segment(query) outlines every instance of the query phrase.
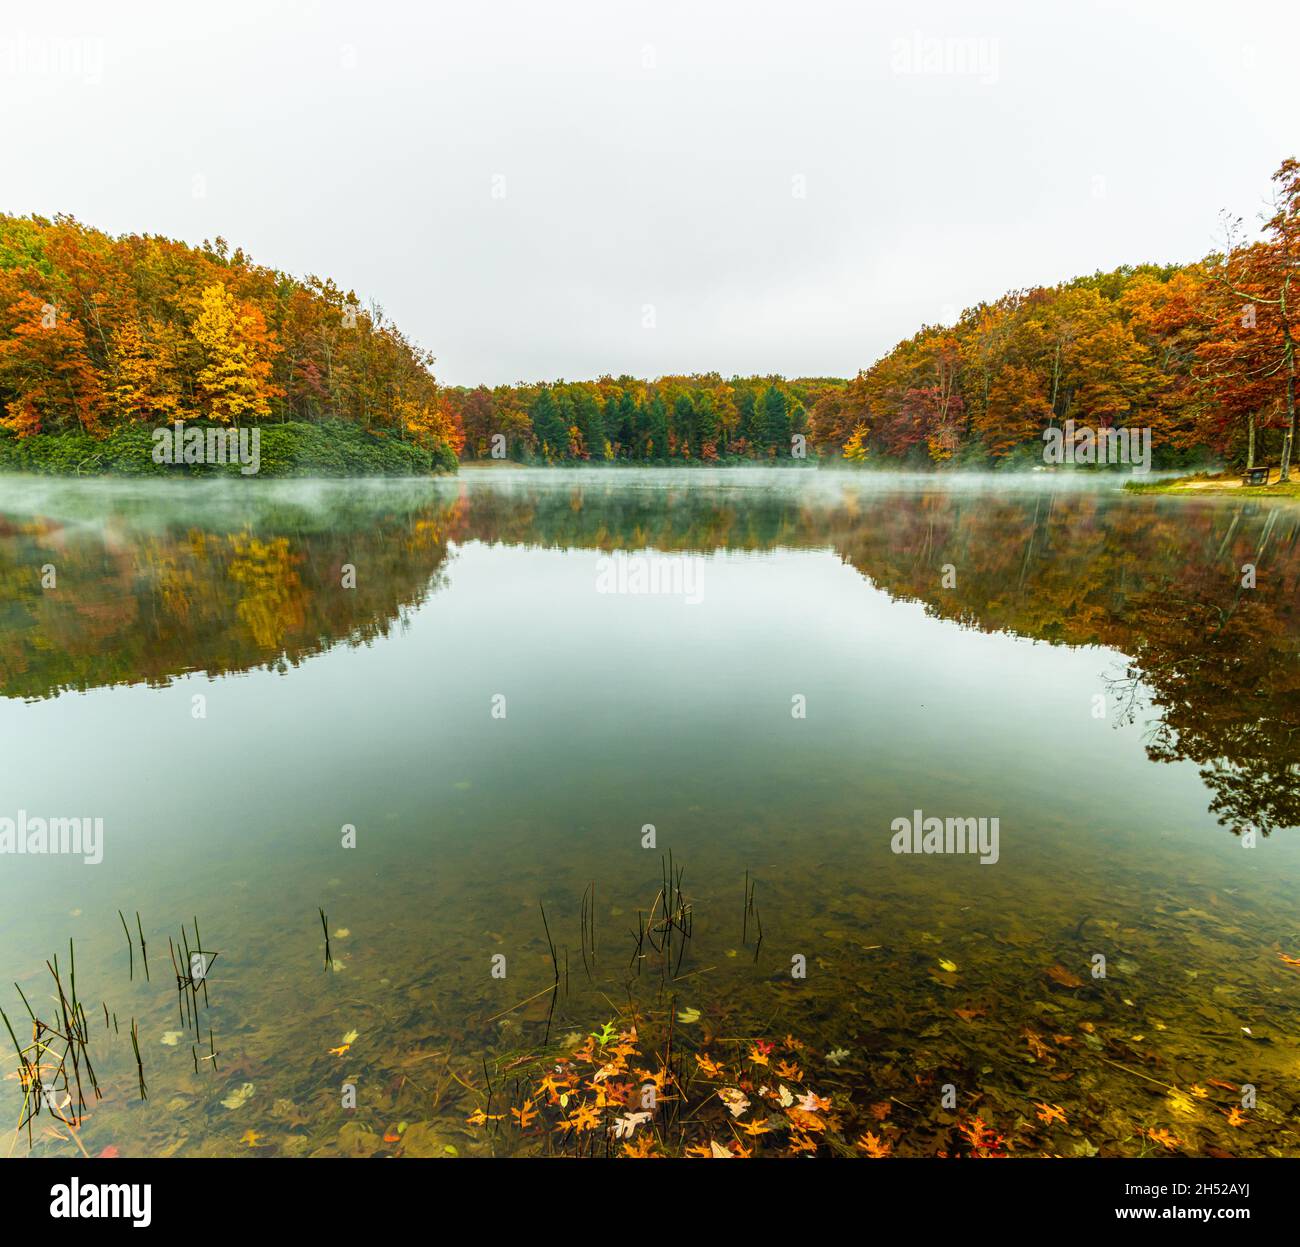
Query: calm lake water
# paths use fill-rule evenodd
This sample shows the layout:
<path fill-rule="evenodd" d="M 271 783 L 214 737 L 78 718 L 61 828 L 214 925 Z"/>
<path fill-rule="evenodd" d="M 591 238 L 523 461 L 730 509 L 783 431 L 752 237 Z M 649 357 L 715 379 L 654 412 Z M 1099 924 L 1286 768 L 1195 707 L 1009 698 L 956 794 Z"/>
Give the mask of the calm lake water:
<path fill-rule="evenodd" d="M 496 1154 L 557 1148 L 555 1136 L 465 1118 L 518 1101 L 528 1054 L 550 1061 L 617 1016 L 670 1022 L 675 1049 L 718 1057 L 736 1042 L 793 1040 L 812 1088 L 869 1123 L 899 1156 L 964 1150 L 976 1116 L 1015 1154 L 1300 1154 L 1300 923 L 1295 898 L 1300 876 L 1300 508 L 1246 498 L 1192 500 L 1125 495 L 1114 478 L 916 479 L 794 470 L 500 470 L 426 483 L 0 482 L 0 818 L 103 818 L 102 858 L 0 854 L 0 1003 L 23 1044 L 33 1029 L 15 983 L 44 1021 L 57 1017 L 48 958 L 66 975 L 70 939 L 98 1088 L 75 1135 L 46 1112 L 31 1121 L 31 1150 L 58 1154 Z M 912 815 L 998 820 L 997 860 L 892 852 L 893 824 Z M 638 932 L 663 883 L 669 851 L 691 919 L 666 968 Z M 17 1058 L 3 1030 L 3 1152 L 28 1153 Z M 167 950 L 187 942 L 216 953 L 193 1020 Z M 128 1033 L 136 1020 L 146 1098 Z"/>

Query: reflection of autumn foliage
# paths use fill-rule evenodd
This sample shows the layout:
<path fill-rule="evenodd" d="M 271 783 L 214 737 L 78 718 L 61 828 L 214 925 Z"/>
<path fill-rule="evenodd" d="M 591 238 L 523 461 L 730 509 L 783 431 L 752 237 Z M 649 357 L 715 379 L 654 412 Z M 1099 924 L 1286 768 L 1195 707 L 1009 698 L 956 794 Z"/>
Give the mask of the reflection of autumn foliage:
<path fill-rule="evenodd" d="M 460 489 L 455 496 L 335 519 L 331 529 L 304 532 L 294 519 L 270 520 L 231 534 L 198 530 L 133 537 L 119 532 L 79 545 L 49 522 L 0 529 L 0 593 L 0 689 L 8 695 L 49 696 L 65 689 L 135 681 L 158 683 L 196 667 L 215 673 L 302 659 L 346 638 L 349 644 L 386 634 L 393 621 L 435 588 L 450 540 L 566 548 L 690 551 L 830 548 L 892 596 L 920 602 L 930 614 L 969 628 L 1025 636 L 1055 644 L 1108 646 L 1132 657 L 1129 677 L 1111 682 L 1121 716 L 1146 704 L 1156 717 L 1147 746 L 1154 761 L 1193 760 L 1214 794 L 1212 809 L 1231 828 L 1300 826 L 1300 778 L 1295 761 L 1300 682 L 1295 649 L 1300 632 L 1300 513 L 1251 502 L 1200 505 L 1181 499 L 1106 499 L 1093 492 L 870 494 L 745 494 L 695 487 L 641 490 L 595 481 L 577 488 Z M 52 559 L 76 593 L 43 593 L 29 569 Z M 353 591 L 339 588 L 340 550 L 364 572 Z M 1257 588 L 1241 588 L 1243 565 L 1258 566 Z M 943 588 L 943 567 L 956 569 L 955 587 Z"/>
<path fill-rule="evenodd" d="M 293 554 L 287 537 L 279 536 L 265 542 L 250 534 L 229 536 L 232 555 L 228 569 L 229 577 L 241 586 L 242 593 L 236 607 L 238 616 L 248 628 L 258 646 L 267 649 L 278 646 L 285 634 L 300 630 L 304 619 L 304 607 L 301 593 L 302 583 L 293 567 L 303 556 Z"/>
<path fill-rule="evenodd" d="M 1296 662 L 1295 633 L 1279 630 L 1277 614 L 1255 592 L 1243 591 L 1235 601 L 1221 591 L 1214 600 L 1191 601 L 1167 591 L 1150 591 L 1135 603 L 1140 639 L 1134 654 L 1162 718 L 1149 743 L 1149 756 L 1160 761 L 1192 760 L 1201 767 L 1202 778 L 1215 795 L 1210 807 L 1222 823 L 1237 830 L 1252 826 L 1267 833 L 1274 828 L 1300 826 L 1300 716 L 1300 664 Z"/>
<path fill-rule="evenodd" d="M 271 517 L 242 531 L 224 533 L 192 528 L 133 534 L 116 529 L 74 533 L 45 521 L 0 530 L 0 694 L 44 698 L 68 690 L 137 682 L 159 685 L 196 668 L 214 674 L 301 661 L 338 643 L 360 644 L 385 635 L 408 607 L 420 603 L 438 583 L 448 546 L 463 524 L 463 502 L 423 500 L 418 510 L 399 507 L 352 517 L 345 530 L 350 560 L 365 570 L 354 590 L 340 588 L 337 529 L 301 530 L 297 523 Z M 49 561 L 58 564 L 59 589 L 45 591 L 31 571 Z"/>
<path fill-rule="evenodd" d="M 724 493 L 682 489 L 650 494 L 588 485 L 579 494 L 543 490 L 474 497 L 470 532 L 482 540 L 551 546 L 594 546 L 604 550 L 652 547 L 666 551 L 831 546 L 856 569 L 895 597 L 919 601 L 931 615 L 986 632 L 1006 632 L 1058 644 L 1108 646 L 1134 658 L 1126 688 L 1111 684 L 1123 705 L 1145 696 L 1158 716 L 1147 747 L 1154 761 L 1193 759 L 1214 795 L 1211 810 L 1230 828 L 1300 826 L 1300 776 L 1294 760 L 1300 724 L 1297 640 L 1300 635 L 1300 515 L 1255 504 L 1196 507 L 1185 502 L 1116 503 L 1091 492 L 998 496 L 943 491 L 912 497 L 847 493 L 828 505 L 772 497 L 739 505 Z M 1240 568 L 1250 562 L 1261 568 L 1256 589 L 1240 589 Z M 956 586 L 942 588 L 943 565 L 956 568 Z"/>
<path fill-rule="evenodd" d="M 1107 645 L 1132 656 L 1128 681 L 1111 683 L 1123 706 L 1144 693 L 1157 716 L 1147 746 L 1153 761 L 1194 760 L 1214 796 L 1210 809 L 1232 829 L 1300 826 L 1300 666 L 1295 659 L 1300 626 L 1299 516 L 1252 505 L 1224 508 L 1105 506 L 1093 495 L 1001 501 L 935 494 L 914 508 L 883 503 L 854 518 L 854 536 L 840 547 L 851 563 L 893 594 L 921 600 L 929 613 L 987 631 L 1007 631 L 1056 643 Z M 958 569 L 955 588 L 942 589 L 939 569 L 946 563 Z M 1258 564 L 1257 587 L 1241 588 L 1241 567 Z"/>

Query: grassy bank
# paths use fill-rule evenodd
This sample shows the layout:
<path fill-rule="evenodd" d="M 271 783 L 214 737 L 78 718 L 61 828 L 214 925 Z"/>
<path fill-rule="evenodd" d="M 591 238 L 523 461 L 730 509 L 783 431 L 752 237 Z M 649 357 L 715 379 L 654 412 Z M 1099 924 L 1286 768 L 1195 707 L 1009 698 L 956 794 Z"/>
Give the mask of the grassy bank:
<path fill-rule="evenodd" d="M 1248 497 L 1283 497 L 1300 499 L 1300 478 L 1293 474 L 1291 480 L 1286 483 L 1279 483 L 1277 469 L 1272 469 L 1267 485 L 1245 486 L 1240 471 L 1229 471 L 1215 474 L 1207 473 L 1196 473 L 1188 476 L 1154 481 L 1128 481 L 1125 486 L 1126 490 L 1146 494 L 1167 494 L 1188 496 L 1223 495 L 1239 494 Z"/>
<path fill-rule="evenodd" d="M 292 422 L 260 425 L 258 477 L 414 476 L 457 471 L 453 451 L 440 445 L 431 449 L 370 432 L 352 423 L 336 421 L 315 424 Z M 100 438 L 81 432 L 38 435 L 22 439 L 0 429 L 0 472 L 21 472 L 51 475 L 167 476 L 176 474 L 208 476 L 241 474 L 240 463 L 167 464 L 154 462 L 152 427 L 138 424 L 121 427 Z M 202 425 L 186 424 L 186 428 L 206 428 Z"/>

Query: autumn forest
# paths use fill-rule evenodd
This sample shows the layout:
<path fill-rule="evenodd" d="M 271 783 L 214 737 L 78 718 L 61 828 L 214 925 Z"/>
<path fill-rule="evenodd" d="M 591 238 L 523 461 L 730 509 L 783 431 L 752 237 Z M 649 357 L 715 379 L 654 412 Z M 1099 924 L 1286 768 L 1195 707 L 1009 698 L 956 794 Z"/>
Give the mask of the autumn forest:
<path fill-rule="evenodd" d="M 410 341 L 378 308 L 314 275 L 301 280 L 261 266 L 221 239 L 196 247 L 150 235 L 109 236 L 70 218 L 0 216 L 0 462 L 59 471 L 67 461 L 20 454 L 21 445 L 72 436 L 87 446 L 178 419 L 220 425 L 290 426 L 334 438 L 364 436 L 368 444 L 420 448 L 430 458 L 383 460 L 385 470 L 495 458 L 537 463 L 623 461 L 689 463 L 808 457 L 882 465 L 1026 466 L 1041 459 L 1043 430 L 1065 424 L 1150 428 L 1158 465 L 1213 458 L 1246 463 L 1280 457 L 1285 478 L 1296 431 L 1295 295 L 1289 290 L 1300 256 L 1300 164 L 1288 158 L 1273 176 L 1273 206 L 1258 240 L 1250 241 L 1240 220 L 1225 219 L 1223 249 L 1189 264 L 1138 264 L 1045 287 L 1017 291 L 965 310 L 953 326 L 924 326 L 852 379 L 698 375 L 468 387 L 438 385 L 433 354 Z"/>

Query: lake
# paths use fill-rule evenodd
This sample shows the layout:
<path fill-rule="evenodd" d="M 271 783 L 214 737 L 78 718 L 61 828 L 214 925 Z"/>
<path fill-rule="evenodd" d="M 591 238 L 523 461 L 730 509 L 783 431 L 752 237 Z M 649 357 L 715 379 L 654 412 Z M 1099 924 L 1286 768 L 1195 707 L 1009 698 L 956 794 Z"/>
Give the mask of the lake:
<path fill-rule="evenodd" d="M 845 1151 L 866 1131 L 893 1155 L 1300 1155 L 1300 926 L 1295 901 L 1300 874 L 1300 511 L 1282 501 L 1126 495 L 1115 476 L 915 477 L 791 469 L 495 469 L 422 482 L 93 482 L 0 478 L 0 821 L 16 846 L 33 819 L 103 820 L 94 852 L 0 854 L 0 1002 L 22 1048 L 38 1019 L 63 1033 L 52 958 L 64 987 L 75 957 L 77 1068 L 42 1026 L 52 1105 L 14 1134 L 32 1100 L 5 1032 L 5 1151 L 65 1154 L 470 1155 L 618 1149 L 625 1131 L 560 1124 L 572 1106 L 533 1086 L 548 1070 L 575 1091 L 580 1059 L 599 1072 L 579 1093 L 606 1114 L 659 1073 L 651 1130 L 664 1151 L 737 1139 L 742 1152 Z M 802 1120 L 737 1136 L 731 1093 L 780 1106 L 786 1085 L 808 1100 Z M 915 852 L 937 818 L 946 850 L 983 819 L 983 852 Z"/>

